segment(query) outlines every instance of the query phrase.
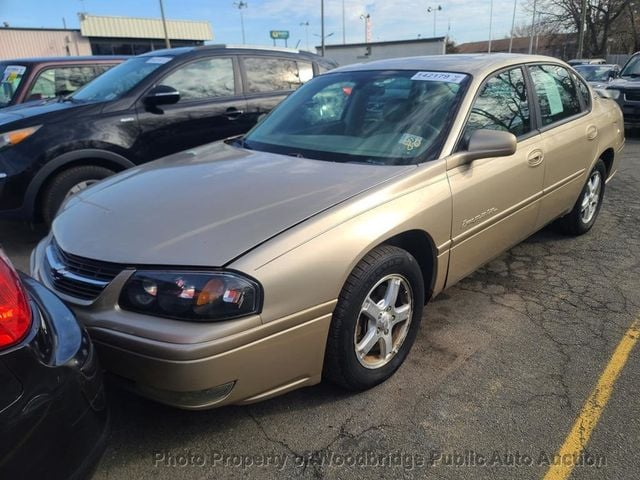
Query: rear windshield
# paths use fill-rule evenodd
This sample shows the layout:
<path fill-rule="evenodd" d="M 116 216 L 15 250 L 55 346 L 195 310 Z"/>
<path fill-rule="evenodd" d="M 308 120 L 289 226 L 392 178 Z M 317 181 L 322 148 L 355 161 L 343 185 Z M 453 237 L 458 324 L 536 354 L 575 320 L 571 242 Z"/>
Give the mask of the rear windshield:
<path fill-rule="evenodd" d="M 4 107 L 10 104 L 18 89 L 26 72 L 27 68 L 25 65 L 5 63 L 0 63 L 0 107 Z"/>

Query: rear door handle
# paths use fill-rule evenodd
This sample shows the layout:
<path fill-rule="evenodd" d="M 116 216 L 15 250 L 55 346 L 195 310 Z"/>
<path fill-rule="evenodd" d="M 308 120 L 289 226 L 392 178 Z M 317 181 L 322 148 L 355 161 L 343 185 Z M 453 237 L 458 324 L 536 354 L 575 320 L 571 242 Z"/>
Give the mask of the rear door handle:
<path fill-rule="evenodd" d="M 529 166 L 534 167 L 538 166 L 542 163 L 544 159 L 544 155 L 542 150 L 537 149 L 529 153 L 527 160 Z"/>
<path fill-rule="evenodd" d="M 590 140 L 594 140 L 598 135 L 598 130 L 596 126 L 592 125 L 587 128 L 587 139 Z"/>
<path fill-rule="evenodd" d="M 234 120 L 240 117 L 244 112 L 241 110 L 236 109 L 235 107 L 231 107 L 227 109 L 223 115 L 229 119 L 230 120 Z"/>

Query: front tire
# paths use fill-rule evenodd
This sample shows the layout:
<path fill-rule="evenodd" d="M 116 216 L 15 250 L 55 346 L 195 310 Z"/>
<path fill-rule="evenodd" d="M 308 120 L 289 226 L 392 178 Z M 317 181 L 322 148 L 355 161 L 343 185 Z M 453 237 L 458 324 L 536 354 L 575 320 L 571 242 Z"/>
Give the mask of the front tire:
<path fill-rule="evenodd" d="M 50 226 L 62 204 L 68 197 L 79 192 L 97 182 L 114 174 L 115 172 L 107 168 L 98 166 L 88 165 L 73 167 L 58 174 L 50 181 L 43 194 L 42 201 L 42 219 L 47 226 Z"/>
<path fill-rule="evenodd" d="M 578 236 L 588 232 L 594 225 L 600 210 L 605 190 L 606 168 L 602 160 L 598 160 L 590 173 L 586 183 L 571 212 L 565 216 L 557 220 L 553 225 L 554 229 L 559 232 L 567 235 Z"/>
<path fill-rule="evenodd" d="M 404 250 L 393 246 L 383 245 L 370 252 L 356 266 L 344 285 L 334 312 L 327 342 L 323 377 L 349 390 L 358 391 L 369 389 L 391 377 L 404 361 L 417 335 L 424 305 L 424 282 L 420 268 L 414 257 Z"/>

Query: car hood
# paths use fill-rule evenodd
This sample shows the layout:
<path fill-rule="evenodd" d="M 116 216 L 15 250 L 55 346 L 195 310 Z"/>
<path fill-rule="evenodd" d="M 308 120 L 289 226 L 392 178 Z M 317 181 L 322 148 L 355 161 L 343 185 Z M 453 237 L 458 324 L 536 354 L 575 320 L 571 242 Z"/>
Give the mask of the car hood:
<path fill-rule="evenodd" d="M 0 112 L 0 126 L 19 120 L 29 120 L 34 119 L 34 121 L 44 115 L 48 116 L 52 114 L 52 119 L 62 115 L 69 116 L 69 110 L 85 109 L 92 104 L 86 103 L 75 103 L 70 101 L 64 102 L 53 100 L 48 101 L 38 101 L 25 103 L 3 108 Z"/>
<path fill-rule="evenodd" d="M 625 77 L 623 78 L 621 77 L 611 81 L 608 85 L 608 88 L 623 88 L 625 87 L 640 88 L 640 77 Z"/>
<path fill-rule="evenodd" d="M 351 197 L 415 168 L 415 166 L 388 166 L 337 163 L 272 154 L 236 148 L 220 142 L 171 156 L 119 174 L 75 196 L 67 203 L 53 223 L 52 230 L 57 242 L 63 250 L 82 257 L 133 265 L 223 266 L 254 247 L 293 226 Z"/>

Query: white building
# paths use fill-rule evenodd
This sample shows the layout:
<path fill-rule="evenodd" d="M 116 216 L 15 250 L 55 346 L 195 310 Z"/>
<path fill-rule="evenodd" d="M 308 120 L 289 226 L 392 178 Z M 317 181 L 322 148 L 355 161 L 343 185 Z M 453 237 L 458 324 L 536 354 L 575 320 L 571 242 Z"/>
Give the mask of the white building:
<path fill-rule="evenodd" d="M 435 37 L 431 38 L 378 42 L 325 45 L 325 56 L 335 61 L 340 65 L 345 65 L 392 58 L 431 55 L 438 55 L 445 54 L 446 44 L 446 37 Z M 317 53 L 321 54 L 321 47 L 316 47 Z"/>

